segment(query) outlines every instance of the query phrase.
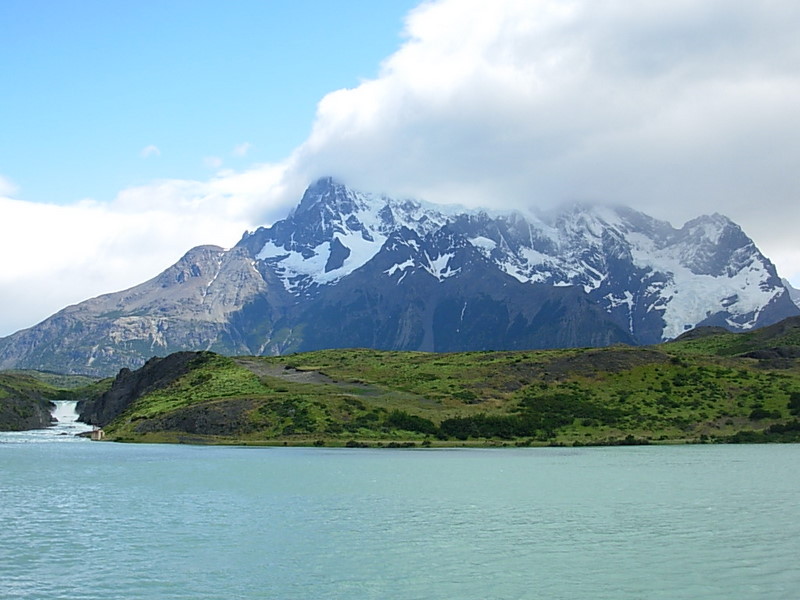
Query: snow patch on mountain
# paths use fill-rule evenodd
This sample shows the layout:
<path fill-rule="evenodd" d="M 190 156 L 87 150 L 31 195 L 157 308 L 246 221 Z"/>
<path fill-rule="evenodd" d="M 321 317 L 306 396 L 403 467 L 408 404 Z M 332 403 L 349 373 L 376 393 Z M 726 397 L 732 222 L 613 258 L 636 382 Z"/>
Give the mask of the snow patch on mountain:
<path fill-rule="evenodd" d="M 400 271 L 404 271 L 408 269 L 413 268 L 415 264 L 414 260 L 410 258 L 402 263 L 393 265 L 390 269 L 384 271 L 389 277 L 393 276 L 396 272 Z"/>
<path fill-rule="evenodd" d="M 469 242 L 484 254 L 487 258 L 491 256 L 491 252 L 497 247 L 497 243 L 495 241 L 483 236 L 478 236 L 469 239 Z"/>
<path fill-rule="evenodd" d="M 766 284 L 772 275 L 761 256 L 750 256 L 750 260 L 739 271 L 721 277 L 697 272 L 692 268 L 696 254 L 687 251 L 686 244 L 660 247 L 651 239 L 641 233 L 629 233 L 627 236 L 634 264 L 640 268 L 666 275 L 666 281 L 648 288 L 648 292 L 657 293 L 663 301 L 657 310 L 662 310 L 665 323 L 663 339 L 671 339 L 692 328 L 723 308 L 733 315 L 725 321 L 732 327 L 738 329 L 747 329 L 755 325 L 762 308 L 784 291 Z M 703 226 L 703 241 L 717 243 L 720 237 L 719 227 Z"/>
<path fill-rule="evenodd" d="M 366 239 L 360 232 L 335 233 L 333 238 L 339 241 L 349 252 L 341 266 L 326 272 L 326 265 L 331 256 L 332 242 L 324 242 L 303 252 L 287 250 L 271 241 L 266 242 L 260 252 L 256 255 L 256 259 L 262 261 L 271 259 L 276 264 L 275 269 L 288 291 L 299 293 L 311 282 L 322 285 L 333 283 L 365 264 L 376 255 L 387 238 L 376 232 L 371 240 Z"/>
<path fill-rule="evenodd" d="M 449 265 L 450 260 L 456 255 L 453 253 L 446 253 L 434 259 L 430 259 L 426 270 L 440 281 L 456 275 L 460 272 L 460 268 L 451 269 Z"/>

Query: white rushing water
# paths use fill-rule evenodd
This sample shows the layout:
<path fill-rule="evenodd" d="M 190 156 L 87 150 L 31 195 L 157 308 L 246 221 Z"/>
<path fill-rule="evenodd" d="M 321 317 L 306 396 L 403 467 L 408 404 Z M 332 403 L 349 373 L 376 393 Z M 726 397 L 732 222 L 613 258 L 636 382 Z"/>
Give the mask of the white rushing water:
<path fill-rule="evenodd" d="M 76 437 L 80 433 L 91 431 L 93 427 L 78 420 L 77 401 L 54 400 L 55 407 L 52 411 L 52 415 L 55 420 L 51 427 L 42 429 L 14 432 L 0 432 L 0 443 L 58 442 L 77 441 L 84 441 L 88 438 Z"/>

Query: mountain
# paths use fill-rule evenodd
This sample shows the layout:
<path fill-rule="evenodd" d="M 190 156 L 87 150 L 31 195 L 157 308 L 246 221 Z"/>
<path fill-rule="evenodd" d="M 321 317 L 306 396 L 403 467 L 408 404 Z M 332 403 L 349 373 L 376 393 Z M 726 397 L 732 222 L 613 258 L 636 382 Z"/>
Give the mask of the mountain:
<path fill-rule="evenodd" d="M 781 279 L 788 292 L 792 301 L 794 302 L 794 304 L 800 307 L 800 289 L 795 289 L 787 279 Z"/>
<path fill-rule="evenodd" d="M 328 177 L 309 186 L 295 210 L 285 219 L 245 234 L 232 250 L 207 245 L 193 249 L 158 277 L 126 291 L 109 294 L 66 308 L 37 325 L 0 340 L 0 368 L 34 368 L 103 375 L 142 365 L 149 357 L 184 350 L 207 350 L 230 355 L 267 355 L 345 347 L 448 352 L 453 351 L 649 344 L 671 339 L 696 326 L 720 326 L 736 332 L 763 326 L 800 313 L 770 262 L 736 224 L 722 215 L 701 216 L 678 229 L 632 209 L 576 205 L 545 214 L 472 210 L 358 192 Z"/>

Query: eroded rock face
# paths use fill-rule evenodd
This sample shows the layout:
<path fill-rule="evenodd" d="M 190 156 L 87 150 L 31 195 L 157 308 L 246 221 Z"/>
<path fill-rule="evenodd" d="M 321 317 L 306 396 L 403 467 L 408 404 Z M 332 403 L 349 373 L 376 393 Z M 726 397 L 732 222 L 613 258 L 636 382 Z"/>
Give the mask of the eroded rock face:
<path fill-rule="evenodd" d="M 15 395 L 3 398 L 0 402 L 0 431 L 21 431 L 45 428 L 52 424 L 51 404 L 48 400 L 20 395 Z"/>
<path fill-rule="evenodd" d="M 270 285 L 268 276 L 261 275 L 242 249 L 226 250 L 213 246 L 203 246 L 190 251 L 177 263 L 155 278 L 131 289 L 101 296 L 64 309 L 36 326 L 0 340 L 0 369 L 20 367 L 109 377 L 123 367 L 137 368 L 152 356 L 165 356 L 173 352 L 210 350 L 228 354 L 260 354 L 258 344 L 269 338 L 273 316 L 287 301 L 281 285 Z M 256 308 L 261 328 L 253 329 L 240 327 L 241 317 Z"/>
<path fill-rule="evenodd" d="M 137 399 L 151 391 L 164 387 L 179 377 L 188 372 L 192 363 L 203 360 L 209 354 L 202 352 L 179 352 L 163 358 L 152 357 L 141 368 L 133 371 L 124 367 L 117 375 L 110 389 L 97 399 L 84 401 L 77 404 L 80 421 L 99 426 L 105 426 L 124 412 Z"/>
<path fill-rule="evenodd" d="M 257 405 L 253 399 L 239 399 L 213 405 L 205 404 L 190 406 L 170 412 L 167 416 L 149 419 L 137 425 L 135 429 L 137 433 L 172 431 L 201 435 L 242 435 L 257 429 L 248 417 L 248 413 Z"/>

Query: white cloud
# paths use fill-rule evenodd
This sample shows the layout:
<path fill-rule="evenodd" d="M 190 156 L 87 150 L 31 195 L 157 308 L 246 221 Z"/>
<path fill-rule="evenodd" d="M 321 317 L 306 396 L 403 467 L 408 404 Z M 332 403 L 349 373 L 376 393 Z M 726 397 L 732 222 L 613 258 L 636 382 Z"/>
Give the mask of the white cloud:
<path fill-rule="evenodd" d="M 233 155 L 239 157 L 245 157 L 253 147 L 252 143 L 247 142 L 243 142 L 243 143 L 236 145 L 233 150 Z"/>
<path fill-rule="evenodd" d="M 143 158 L 148 158 L 152 156 L 156 156 L 157 157 L 161 155 L 161 151 L 157 146 L 153 145 L 149 145 L 145 147 L 140 151 L 140 156 Z"/>
<path fill-rule="evenodd" d="M 800 22 L 800 4 L 789 0 L 760 3 L 737 0 L 663 0 L 635 3 L 618 0 L 507 0 L 488 3 L 481 0 L 442 0 L 421 5 L 407 17 L 407 43 L 383 63 L 379 77 L 353 88 L 332 92 L 321 100 L 311 136 L 298 151 L 296 168 L 309 178 L 330 173 L 353 185 L 367 189 L 420 196 L 435 201 L 490 205 L 550 205 L 575 199 L 626 204 L 678 224 L 701 213 L 719 211 L 738 221 L 768 255 L 790 256 L 797 246 L 796 223 L 800 222 L 800 111 L 800 45 L 796 40 L 796 23 Z M 778 264 L 783 274 L 793 270 L 792 265 Z"/>
<path fill-rule="evenodd" d="M 130 287 L 154 276 L 196 245 L 213 244 L 229 247 L 235 244 L 246 230 L 284 216 L 288 208 L 285 198 L 301 193 L 302 187 L 290 187 L 282 165 L 272 165 L 217 177 L 205 182 L 169 180 L 123 190 L 112 203 L 87 201 L 65 206 L 27 202 L 9 198 L 0 198 L 0 256 L 5 257 L 0 274 L 0 336 L 34 324 L 67 305 L 104 293 Z"/>

